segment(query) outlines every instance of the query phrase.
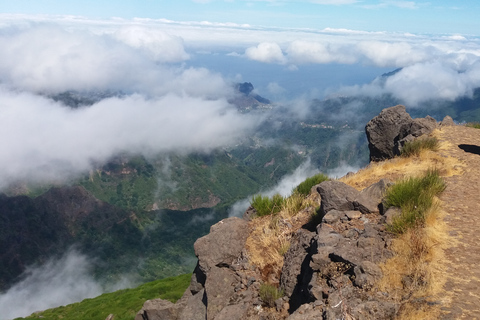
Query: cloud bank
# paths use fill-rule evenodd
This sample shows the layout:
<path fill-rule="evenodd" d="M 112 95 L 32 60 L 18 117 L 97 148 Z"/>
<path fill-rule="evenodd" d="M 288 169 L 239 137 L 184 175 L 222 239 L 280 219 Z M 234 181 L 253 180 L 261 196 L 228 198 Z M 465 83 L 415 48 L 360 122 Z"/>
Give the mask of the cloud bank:
<path fill-rule="evenodd" d="M 28 316 L 34 312 L 72 303 L 97 296 L 105 292 L 105 288 L 94 280 L 91 274 L 91 262 L 83 255 L 72 249 L 67 252 L 64 256 L 57 260 L 51 260 L 39 267 L 28 267 L 24 274 L 24 279 L 13 286 L 6 292 L 0 295 L 0 308 L 1 312 L 0 319 L 10 319 Z M 118 290 L 123 288 L 130 287 L 131 282 L 123 281 L 119 285 L 115 284 L 106 289 Z"/>
<path fill-rule="evenodd" d="M 342 29 L 296 30 L 254 27 L 246 25 L 142 19 L 89 20 L 84 18 L 64 16 L 28 16 L 0 15 L 0 93 L 0 131 L 6 139 L 0 155 L 0 188 L 16 180 L 30 177 L 37 181 L 69 178 L 92 168 L 93 163 L 103 162 L 122 151 L 151 155 L 166 152 L 208 151 L 214 148 L 231 144 L 254 129 L 261 121 L 238 113 L 227 101 L 233 94 L 231 83 L 242 78 L 241 74 L 224 75 L 201 66 L 192 67 L 199 52 L 212 57 L 231 54 L 232 59 L 240 59 L 248 67 L 248 61 L 276 66 L 292 75 L 292 81 L 302 81 L 302 72 L 307 72 L 310 65 L 322 64 L 341 65 L 361 65 L 402 70 L 385 79 L 380 78 L 371 83 L 335 88 L 335 94 L 350 95 L 367 95 L 390 94 L 412 107 L 430 99 L 454 99 L 471 95 L 474 89 L 480 86 L 480 39 L 458 34 L 435 36 L 358 31 Z M 120 93 L 116 96 L 101 100 L 91 106 L 73 110 L 53 101 L 47 97 L 66 91 Z M 271 79 L 265 89 L 274 96 L 282 97 L 286 86 Z M 329 88 L 319 88 L 311 92 L 328 92 Z M 304 92 L 297 92 L 300 98 Z"/>

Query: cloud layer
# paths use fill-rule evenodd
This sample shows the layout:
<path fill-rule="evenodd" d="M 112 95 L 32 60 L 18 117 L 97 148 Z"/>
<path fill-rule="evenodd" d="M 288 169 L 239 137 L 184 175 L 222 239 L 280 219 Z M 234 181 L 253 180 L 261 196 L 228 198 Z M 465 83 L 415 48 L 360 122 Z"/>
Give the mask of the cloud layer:
<path fill-rule="evenodd" d="M 25 278 L 13 286 L 6 292 L 0 295 L 0 301 L 1 319 L 12 319 L 18 317 L 26 317 L 34 312 L 72 303 L 88 298 L 92 298 L 105 292 L 105 288 L 93 279 L 91 272 L 91 262 L 83 255 L 74 250 L 69 250 L 64 256 L 57 260 L 51 260 L 39 267 L 28 267 L 24 274 Z M 126 279 L 122 283 L 111 285 L 108 289 L 117 290 L 131 286 Z"/>
<path fill-rule="evenodd" d="M 232 95 L 231 81 L 242 78 L 242 74 L 225 75 L 200 67 L 189 67 L 185 64 L 196 59 L 200 53 L 212 57 L 229 54 L 248 66 L 248 61 L 253 61 L 251 69 L 261 62 L 291 73 L 293 81 L 302 81 L 302 72 L 308 72 L 308 66 L 317 64 L 350 65 L 356 64 L 402 70 L 392 76 L 366 84 L 344 87 L 336 94 L 363 95 L 391 94 L 411 106 L 436 98 L 452 100 L 469 95 L 480 85 L 480 43 L 478 39 L 461 35 L 423 36 L 408 34 L 394 34 L 328 28 L 323 30 L 294 30 L 253 27 L 246 25 L 142 19 L 91 20 L 75 17 L 22 16 L 0 15 L 0 91 L 0 130 L 5 142 L 0 153 L 0 188 L 16 180 L 31 177 L 38 181 L 68 178 L 91 168 L 93 163 L 106 161 L 120 151 L 137 152 L 149 155 L 165 152 L 207 151 L 231 143 L 254 129 L 261 122 L 239 114 L 227 101 Z M 117 97 L 102 100 L 91 106 L 72 110 L 46 97 L 67 91 L 120 93 Z M 285 86 L 272 78 L 266 88 L 273 96 L 283 95 Z M 328 92 L 328 88 L 318 88 L 315 92 Z"/>

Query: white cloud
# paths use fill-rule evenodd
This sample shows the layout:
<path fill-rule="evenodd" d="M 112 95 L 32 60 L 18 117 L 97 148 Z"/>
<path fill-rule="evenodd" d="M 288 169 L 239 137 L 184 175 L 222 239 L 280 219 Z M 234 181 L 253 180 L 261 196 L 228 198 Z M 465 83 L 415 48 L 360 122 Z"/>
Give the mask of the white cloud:
<path fill-rule="evenodd" d="M 396 97 L 401 99 L 409 105 L 414 106 L 421 102 L 432 99 L 444 99 L 452 101 L 462 96 L 471 96 L 475 88 L 479 86 L 480 82 L 480 62 L 478 62 L 466 72 L 460 72 L 454 66 L 435 61 L 406 67 L 396 74 L 388 78 L 385 84 L 385 90 L 391 93 Z"/>
<path fill-rule="evenodd" d="M 357 44 L 359 52 L 361 53 L 374 64 L 378 66 L 384 66 L 401 67 L 410 65 L 422 61 L 428 60 L 431 56 L 428 51 L 430 51 L 428 47 L 417 48 L 406 42 L 395 42 L 395 43 L 375 41 L 364 41 Z"/>
<path fill-rule="evenodd" d="M 199 98 L 169 94 L 158 98 L 147 99 L 139 94 L 120 98 L 115 97 L 103 100 L 89 107 L 71 109 L 53 101 L 28 93 L 20 93 L 0 87 L 0 135 L 11 138 L 5 140 L 0 153 L 0 186 L 3 187 L 16 179 L 45 180 L 61 180 L 90 169 L 93 162 L 102 162 L 122 151 L 151 155 L 163 152 L 176 152 L 205 151 L 232 143 L 256 126 L 259 121 L 240 114 L 224 100 L 204 100 Z"/>
<path fill-rule="evenodd" d="M 245 54 L 246 57 L 252 60 L 268 63 L 276 63 L 285 64 L 286 60 L 283 54 L 282 50 L 278 44 L 273 42 L 262 42 L 255 47 L 251 47 L 246 49 Z"/>
<path fill-rule="evenodd" d="M 160 30 L 148 28 L 140 26 L 128 26 L 118 30 L 114 35 L 114 37 L 130 46 L 134 48 L 139 48 L 145 50 L 151 57 L 154 61 L 165 62 L 177 62 L 189 59 L 189 55 L 184 50 L 183 40 L 179 37 L 170 35 Z"/>
<path fill-rule="evenodd" d="M 32 267 L 28 267 L 24 274 L 25 278 L 11 287 L 8 291 L 0 295 L 0 307 L 2 319 L 9 319 L 28 316 L 34 312 L 72 303 L 97 296 L 105 292 L 104 288 L 94 280 L 91 274 L 91 264 L 87 257 L 74 250 L 69 250 L 60 260 L 51 260 L 41 266 Z M 111 289 L 116 290 L 130 287 L 132 283 L 128 281 L 122 281 L 122 285 L 112 284 Z"/>
<path fill-rule="evenodd" d="M 349 52 L 339 45 L 324 43 L 297 40 L 299 41 L 293 41 L 286 50 L 288 57 L 290 63 L 298 64 L 313 63 L 321 64 L 334 63 L 344 63 L 348 64 L 355 63 L 357 59 L 356 55 Z"/>

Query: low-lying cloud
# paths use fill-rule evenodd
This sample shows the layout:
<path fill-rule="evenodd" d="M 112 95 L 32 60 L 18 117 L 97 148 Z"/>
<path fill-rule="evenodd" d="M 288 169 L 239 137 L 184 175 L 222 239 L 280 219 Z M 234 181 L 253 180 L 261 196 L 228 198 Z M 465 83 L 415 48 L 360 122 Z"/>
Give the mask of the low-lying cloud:
<path fill-rule="evenodd" d="M 107 291 L 131 287 L 132 283 L 124 279 L 118 284 L 112 284 L 107 288 L 95 281 L 91 274 L 91 270 L 92 265 L 87 257 L 71 248 L 64 256 L 57 260 L 51 260 L 41 266 L 32 266 L 27 268 L 23 275 L 24 279 L 13 286 L 9 290 L 4 293 L 0 294 L 0 308 L 1 312 L 0 319 L 4 320 L 28 316 L 34 312 L 72 303 L 97 296 Z"/>
<path fill-rule="evenodd" d="M 121 151 L 153 156 L 163 152 L 205 152 L 221 146 L 230 144 L 256 126 L 257 120 L 238 114 L 237 110 L 224 100 L 206 100 L 194 97 L 170 94 L 156 98 L 148 99 L 141 95 L 132 95 L 121 98 L 115 97 L 105 99 L 89 107 L 71 109 L 49 99 L 28 93 L 15 91 L 0 87 L 0 111 L 4 116 L 0 117 L 0 133 L 5 139 L 0 152 L 0 188 L 17 179 L 39 181 L 53 181 L 91 170 L 93 163 L 102 163 Z"/>

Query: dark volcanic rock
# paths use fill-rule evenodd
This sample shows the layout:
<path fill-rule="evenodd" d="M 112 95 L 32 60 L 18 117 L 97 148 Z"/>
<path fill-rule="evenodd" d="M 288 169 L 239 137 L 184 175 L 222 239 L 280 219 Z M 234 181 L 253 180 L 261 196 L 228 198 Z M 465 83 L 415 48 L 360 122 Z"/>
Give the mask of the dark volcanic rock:
<path fill-rule="evenodd" d="M 396 155 L 394 152 L 395 148 L 395 144 L 398 140 L 397 138 L 402 127 L 411 123 L 412 119 L 406 111 L 405 107 L 401 105 L 398 105 L 393 107 L 387 108 L 382 110 L 381 113 L 369 121 L 366 126 L 366 133 L 369 143 L 370 157 L 370 161 L 380 161 L 386 159 L 392 158 Z"/>
<path fill-rule="evenodd" d="M 392 184 L 391 182 L 386 179 L 383 179 L 378 182 L 362 190 L 358 196 L 354 199 L 354 205 L 355 209 L 364 213 L 379 213 L 379 204 L 381 203 L 387 188 Z"/>
<path fill-rule="evenodd" d="M 369 143 L 370 157 L 370 161 L 380 161 L 392 158 L 400 153 L 405 142 L 410 141 L 420 136 L 431 133 L 437 126 L 436 120 L 429 116 L 422 118 L 412 119 L 406 111 L 405 107 L 401 105 L 383 109 L 380 114 L 375 117 L 368 122 L 365 128 Z"/>
<path fill-rule="evenodd" d="M 199 267 L 205 274 L 212 268 L 216 266 L 222 266 L 227 267 L 232 265 L 234 261 L 240 257 L 241 253 L 244 248 L 246 240 L 248 236 L 248 222 L 239 218 L 234 217 L 232 218 L 225 219 L 212 226 L 209 234 L 197 240 L 194 245 L 195 253 L 199 260 Z"/>
<path fill-rule="evenodd" d="M 152 300 L 147 300 L 144 304 L 141 310 L 136 314 L 135 320 L 176 320 L 178 316 L 179 312 L 178 307 L 173 303 L 169 301 L 161 299 L 154 299 Z"/>
<path fill-rule="evenodd" d="M 325 181 L 317 185 L 317 191 L 321 197 L 321 206 L 320 210 L 322 217 L 331 210 L 346 211 L 350 210 L 354 210 L 354 206 L 353 202 L 360 193 L 356 189 L 339 181 L 333 180 L 331 181 Z"/>
<path fill-rule="evenodd" d="M 213 320 L 216 316 L 223 308 L 229 304 L 230 298 L 233 297 L 236 279 L 231 271 L 225 268 L 221 268 L 213 267 L 210 271 L 207 278 L 205 285 L 206 296 L 207 300 L 207 320 Z"/>
<path fill-rule="evenodd" d="M 291 241 L 290 247 L 286 254 L 285 253 L 284 263 L 280 280 L 280 285 L 287 296 L 291 296 L 295 289 L 298 283 L 298 278 L 302 271 L 302 265 L 304 264 L 305 260 L 309 254 L 312 243 L 315 233 L 309 231 L 304 229 L 299 229 Z"/>

